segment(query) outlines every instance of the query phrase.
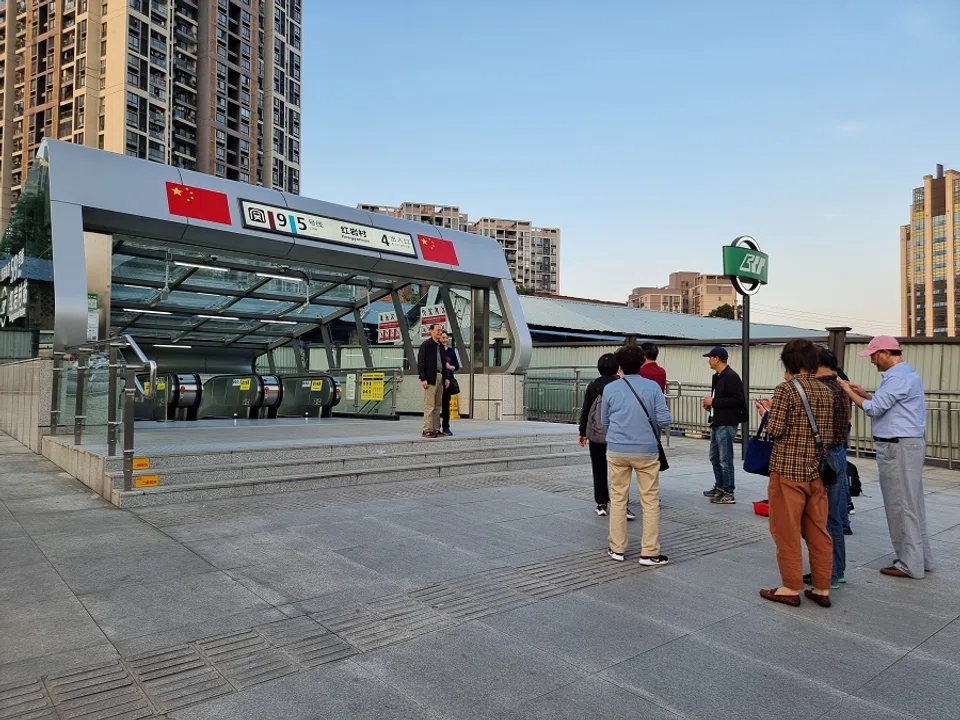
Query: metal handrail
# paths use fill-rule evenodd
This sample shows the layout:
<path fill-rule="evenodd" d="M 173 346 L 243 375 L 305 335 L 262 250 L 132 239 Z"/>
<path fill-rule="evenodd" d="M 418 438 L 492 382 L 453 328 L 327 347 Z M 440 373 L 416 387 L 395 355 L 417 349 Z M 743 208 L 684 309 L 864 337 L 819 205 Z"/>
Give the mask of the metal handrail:
<path fill-rule="evenodd" d="M 98 350 L 106 350 L 126 347 L 132 350 L 142 364 L 138 367 L 133 365 L 133 370 L 141 372 L 147 371 L 149 375 L 148 385 L 150 389 L 145 388 L 138 378 L 134 377 L 134 383 L 138 391 L 144 399 L 152 399 L 155 393 L 158 366 L 156 362 L 148 359 L 133 337 L 127 333 L 123 335 L 98 341 L 87 342 L 74 348 L 66 348 L 67 352 L 74 349 L 78 355 L 84 352 L 89 353 Z M 118 341 L 123 340 L 123 345 Z M 70 352 L 66 354 L 74 354 Z"/>
<path fill-rule="evenodd" d="M 56 435 L 59 424 L 60 409 L 59 404 L 61 362 L 64 356 L 76 354 L 78 360 L 76 406 L 74 418 L 74 446 L 81 445 L 85 419 L 85 382 L 90 353 L 105 350 L 109 352 L 107 403 L 108 416 L 107 427 L 108 454 L 111 458 L 116 455 L 119 424 L 117 417 L 117 373 L 122 367 L 125 377 L 123 431 L 123 463 L 124 491 L 133 489 L 134 423 L 136 396 L 138 391 L 143 399 L 152 399 L 156 392 L 158 367 L 155 361 L 148 359 L 131 334 L 101 340 L 87 342 L 73 348 L 65 348 L 65 352 L 55 353 L 52 381 L 52 395 L 50 424 L 52 433 Z M 141 364 L 121 363 L 120 350 L 130 348 Z M 136 375 L 147 371 L 149 379 L 145 388 Z"/>

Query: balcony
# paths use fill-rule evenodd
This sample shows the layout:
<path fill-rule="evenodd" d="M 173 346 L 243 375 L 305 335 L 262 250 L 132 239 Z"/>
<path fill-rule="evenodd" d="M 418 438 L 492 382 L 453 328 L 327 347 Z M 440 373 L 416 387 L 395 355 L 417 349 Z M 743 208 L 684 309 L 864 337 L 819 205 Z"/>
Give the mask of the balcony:
<path fill-rule="evenodd" d="M 165 153 L 161 151 L 152 148 L 149 150 L 148 157 L 149 159 L 156 162 L 165 163 L 166 161 Z"/>
<path fill-rule="evenodd" d="M 180 23 L 175 24 L 175 35 L 191 41 L 195 43 L 198 39 L 198 33 L 196 28 Z"/>

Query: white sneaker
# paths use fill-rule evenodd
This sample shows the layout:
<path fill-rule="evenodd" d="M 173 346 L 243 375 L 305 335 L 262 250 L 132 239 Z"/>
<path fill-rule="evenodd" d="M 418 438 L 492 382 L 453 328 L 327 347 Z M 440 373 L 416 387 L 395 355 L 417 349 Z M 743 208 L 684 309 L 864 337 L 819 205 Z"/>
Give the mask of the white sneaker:
<path fill-rule="evenodd" d="M 641 555 L 638 561 L 640 565 L 649 566 L 659 566 L 667 564 L 668 560 L 667 556 L 661 554 L 657 556 L 643 556 Z"/>
<path fill-rule="evenodd" d="M 631 521 L 636 519 L 636 517 L 635 513 L 631 510 L 630 511 L 629 506 L 626 511 L 626 517 L 628 521 Z"/>
<path fill-rule="evenodd" d="M 624 561 L 626 556 L 622 553 L 618 553 L 609 548 L 607 553 L 610 558 L 616 561 Z"/>
<path fill-rule="evenodd" d="M 608 512 L 607 511 L 607 506 L 598 504 L 595 511 L 598 516 L 607 516 Z"/>

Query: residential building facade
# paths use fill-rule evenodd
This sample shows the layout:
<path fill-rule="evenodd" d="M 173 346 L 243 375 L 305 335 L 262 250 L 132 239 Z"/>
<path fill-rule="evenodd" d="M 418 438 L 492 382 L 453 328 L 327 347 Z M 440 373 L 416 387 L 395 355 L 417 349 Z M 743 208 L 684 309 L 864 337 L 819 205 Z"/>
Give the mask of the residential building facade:
<path fill-rule="evenodd" d="M 953 170 L 944 171 L 942 165 L 938 165 L 936 175 L 925 175 L 923 185 L 914 189 L 910 209 L 910 223 L 900 227 L 901 293 L 901 333 L 905 336 L 933 337 L 938 336 L 957 336 L 960 325 L 960 299 L 957 292 L 960 281 L 960 172 Z"/>
<path fill-rule="evenodd" d="M 470 222 L 467 214 L 462 212 L 459 207 L 405 202 L 398 206 L 359 204 L 358 209 L 464 231 L 495 238 L 502 247 L 514 281 L 519 287 L 538 293 L 559 295 L 560 229 L 536 227 L 529 221 L 486 217 Z"/>
<path fill-rule="evenodd" d="M 0 223 L 6 224 L 38 145 L 47 136 L 294 193 L 300 192 L 302 0 L 0 0 L 0 62 L 3 66 L 0 169 Z"/>
<path fill-rule="evenodd" d="M 724 305 L 736 308 L 738 301 L 736 293 L 731 282 L 725 276 L 687 271 L 670 273 L 668 285 L 661 287 L 638 287 L 633 289 L 626 303 L 629 307 L 645 308 L 655 310 L 703 316 L 708 316 L 711 312 Z"/>

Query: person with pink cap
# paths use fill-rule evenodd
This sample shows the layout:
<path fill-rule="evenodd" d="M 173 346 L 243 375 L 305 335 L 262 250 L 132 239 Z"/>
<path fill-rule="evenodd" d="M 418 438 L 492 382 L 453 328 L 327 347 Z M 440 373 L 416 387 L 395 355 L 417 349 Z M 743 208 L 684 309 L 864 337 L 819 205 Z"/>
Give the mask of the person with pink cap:
<path fill-rule="evenodd" d="M 897 557 L 893 564 L 880 570 L 882 574 L 894 577 L 919 579 L 933 569 L 933 558 L 927 534 L 922 474 L 925 458 L 926 407 L 924 390 L 920 376 L 902 357 L 901 345 L 894 337 L 881 335 L 873 338 L 865 350 L 858 353 L 861 357 L 868 357 L 882 374 L 880 386 L 872 395 L 865 392 L 861 386 L 840 381 L 851 400 L 871 418 L 875 442 L 880 484 L 890 536 Z"/>

